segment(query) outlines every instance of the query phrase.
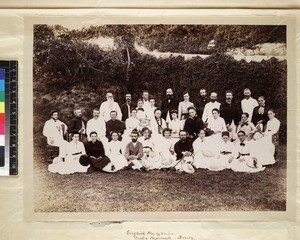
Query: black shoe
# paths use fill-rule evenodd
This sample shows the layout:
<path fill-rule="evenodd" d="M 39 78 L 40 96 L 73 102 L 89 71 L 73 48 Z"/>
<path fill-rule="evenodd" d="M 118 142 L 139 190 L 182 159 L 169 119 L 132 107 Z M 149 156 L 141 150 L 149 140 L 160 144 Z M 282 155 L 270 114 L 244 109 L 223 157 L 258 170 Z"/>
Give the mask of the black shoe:
<path fill-rule="evenodd" d="M 90 174 L 94 172 L 96 170 L 92 167 L 89 167 L 87 170 L 86 174 Z"/>
<path fill-rule="evenodd" d="M 111 167 L 111 171 L 114 171 L 115 170 L 115 166 L 113 164 Z"/>

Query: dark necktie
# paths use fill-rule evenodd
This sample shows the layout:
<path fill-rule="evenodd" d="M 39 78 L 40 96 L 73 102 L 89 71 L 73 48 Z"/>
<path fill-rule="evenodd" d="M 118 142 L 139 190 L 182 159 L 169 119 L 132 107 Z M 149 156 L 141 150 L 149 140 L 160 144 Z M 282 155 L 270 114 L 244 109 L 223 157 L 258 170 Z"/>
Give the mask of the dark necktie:
<path fill-rule="evenodd" d="M 240 146 L 245 146 L 245 144 L 244 143 L 240 143 Z"/>

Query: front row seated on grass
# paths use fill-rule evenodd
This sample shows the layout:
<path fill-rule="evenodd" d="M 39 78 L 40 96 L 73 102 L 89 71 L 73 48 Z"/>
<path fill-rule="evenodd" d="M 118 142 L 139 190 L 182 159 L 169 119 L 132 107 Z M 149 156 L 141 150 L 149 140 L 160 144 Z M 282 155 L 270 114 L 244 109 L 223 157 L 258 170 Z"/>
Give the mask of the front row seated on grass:
<path fill-rule="evenodd" d="M 124 169 L 131 169 L 145 171 L 156 169 L 176 169 L 177 172 L 193 173 L 198 168 L 207 169 L 213 171 L 218 171 L 226 169 L 231 169 L 237 172 L 258 172 L 266 169 L 262 165 L 267 165 L 265 160 L 261 156 L 272 156 L 274 159 L 274 148 L 267 146 L 273 144 L 271 138 L 262 139 L 247 141 L 245 131 L 238 131 L 238 138 L 234 143 L 230 141 L 228 132 L 222 132 L 222 137 L 218 143 L 215 138 L 206 137 L 204 129 L 200 129 L 197 139 L 192 142 L 188 137 L 186 131 L 182 130 L 179 134 L 179 139 L 176 143 L 171 136 L 171 129 L 165 128 L 162 135 L 154 140 L 151 135 L 151 131 L 147 128 L 143 128 L 141 138 L 137 130 L 132 130 L 130 137 L 131 141 L 125 145 L 118 139 L 119 136 L 117 132 L 112 132 L 111 135 L 112 140 L 104 146 L 102 142 L 98 140 L 98 136 L 96 132 L 90 132 L 90 141 L 85 144 L 79 141 L 79 133 L 74 133 L 71 141 L 67 146 L 67 154 L 65 158 L 56 157 L 53 161 L 54 162 L 47 167 L 50 172 L 62 174 L 69 174 L 77 172 L 86 172 L 90 173 L 98 170 L 111 173 Z M 267 155 L 256 150 L 263 151 L 270 151 Z M 263 141 L 265 149 L 259 147 Z"/>

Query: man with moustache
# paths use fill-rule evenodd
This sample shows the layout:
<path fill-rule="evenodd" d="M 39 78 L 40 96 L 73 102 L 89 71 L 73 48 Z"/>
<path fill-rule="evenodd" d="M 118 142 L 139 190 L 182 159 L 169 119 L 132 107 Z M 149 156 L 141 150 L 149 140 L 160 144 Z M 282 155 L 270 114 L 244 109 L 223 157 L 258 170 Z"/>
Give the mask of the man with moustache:
<path fill-rule="evenodd" d="M 161 117 L 166 120 L 166 123 L 168 123 L 172 120 L 170 112 L 173 110 L 177 110 L 178 109 L 179 101 L 173 97 L 173 90 L 170 88 L 169 87 L 166 91 L 166 98 L 162 100 L 161 107 L 162 115 Z"/>
<path fill-rule="evenodd" d="M 109 121 L 110 119 L 110 113 L 111 111 L 115 111 L 117 112 L 118 120 L 120 120 L 122 119 L 122 115 L 121 110 L 118 103 L 114 101 L 113 94 L 110 92 L 109 91 L 106 95 L 106 97 L 107 101 L 105 101 L 101 104 L 99 109 L 100 113 L 100 114 L 103 118 L 105 122 Z"/>
<path fill-rule="evenodd" d="M 97 134 L 97 139 L 105 143 L 108 140 L 105 138 L 106 130 L 106 126 L 105 122 L 101 116 L 100 118 L 100 113 L 98 109 L 94 108 L 96 109 L 93 109 L 93 118 L 88 121 L 87 124 L 86 133 L 87 131 L 88 140 L 90 140 L 90 136 L 91 132 L 96 132 Z"/>
<path fill-rule="evenodd" d="M 241 108 L 243 113 L 248 113 L 249 115 L 248 121 L 251 122 L 252 122 L 252 119 L 253 109 L 258 106 L 258 104 L 257 100 L 251 97 L 251 90 L 249 88 L 245 88 L 244 91 L 244 98 L 241 102 Z"/>
<path fill-rule="evenodd" d="M 133 169 L 138 169 L 140 170 L 143 166 L 141 161 L 144 154 L 143 151 L 143 147 L 142 143 L 138 141 L 138 132 L 137 130 L 133 130 L 131 133 L 131 142 L 126 145 L 125 153 L 124 155 L 127 160 L 128 160 L 129 164 L 132 168 Z"/>
<path fill-rule="evenodd" d="M 210 95 L 210 102 L 208 102 L 205 106 L 203 111 L 202 118 L 203 122 L 206 123 L 212 120 L 213 120 L 212 110 L 215 109 L 221 110 L 220 109 L 220 104 L 221 103 L 217 102 L 217 94 L 216 92 L 212 92 Z"/>
<path fill-rule="evenodd" d="M 123 121 L 125 122 L 127 118 L 130 118 L 131 112 L 132 109 L 136 108 L 136 105 L 132 102 L 132 98 L 130 93 L 127 93 L 125 96 L 126 102 L 121 106 L 122 120 Z"/>
<path fill-rule="evenodd" d="M 79 134 L 80 140 L 85 143 L 89 140 L 87 140 L 86 127 L 86 122 L 82 117 L 82 111 L 80 107 L 78 107 L 74 109 L 74 112 L 75 118 L 72 119 L 70 123 L 68 131 L 71 133 L 78 132 Z"/>
<path fill-rule="evenodd" d="M 192 154 L 193 150 L 192 145 L 192 141 L 190 141 L 187 137 L 187 132 L 183 130 L 181 130 L 179 134 L 180 139 L 179 141 L 175 143 L 174 148 L 175 154 L 176 152 L 177 162 L 175 168 L 179 173 L 182 173 L 184 171 L 188 173 L 192 173 L 194 172 L 194 168 L 192 167 L 191 163 L 193 163 L 193 158 Z"/>
<path fill-rule="evenodd" d="M 252 121 L 254 125 L 258 128 L 260 128 L 260 131 L 264 131 L 266 129 L 266 125 L 269 120 L 268 113 L 268 111 L 270 108 L 266 106 L 265 96 L 261 96 L 259 97 L 258 98 L 258 102 L 259 106 L 255 107 L 253 110 Z"/>
<path fill-rule="evenodd" d="M 197 110 L 197 116 L 202 116 L 204 109 L 205 106 L 210 100 L 207 95 L 206 89 L 202 88 L 201 88 L 199 92 L 200 94 L 200 98 L 197 98 L 195 102 L 196 112 Z"/>
<path fill-rule="evenodd" d="M 66 154 L 66 143 L 67 143 L 64 139 L 64 137 L 67 132 L 67 125 L 58 119 L 59 115 L 58 111 L 57 110 L 53 110 L 52 112 L 51 110 L 50 116 L 51 118 L 45 122 L 43 130 L 43 135 L 48 138 L 47 139 L 47 144 L 51 146 L 58 147 L 59 147 L 59 156 L 60 158 L 64 158 Z"/>
<path fill-rule="evenodd" d="M 106 122 L 106 136 L 110 142 L 112 140 L 111 135 L 111 134 L 113 131 L 117 132 L 119 136 L 119 140 L 121 141 L 122 140 L 122 136 L 125 130 L 125 124 L 121 121 L 117 119 L 117 112 L 115 111 L 111 111 L 110 115 L 111 119 L 110 120 Z"/>
<path fill-rule="evenodd" d="M 242 113 L 240 108 L 233 102 L 233 93 L 231 90 L 227 90 L 225 94 L 226 98 L 225 102 L 220 105 L 220 117 L 222 117 L 225 121 L 227 129 L 230 135 L 230 139 L 233 140 L 236 138 L 236 128 L 239 123 L 241 117 L 240 117 Z"/>

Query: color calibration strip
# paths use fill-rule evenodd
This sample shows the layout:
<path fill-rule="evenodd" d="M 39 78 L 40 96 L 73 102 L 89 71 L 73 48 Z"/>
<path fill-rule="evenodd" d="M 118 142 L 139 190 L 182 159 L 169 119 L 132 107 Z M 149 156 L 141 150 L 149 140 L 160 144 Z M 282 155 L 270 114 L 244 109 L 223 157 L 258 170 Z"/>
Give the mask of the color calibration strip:
<path fill-rule="evenodd" d="M 18 137 L 17 114 L 17 78 L 18 66 L 17 61 L 0 61 L 0 175 L 17 175 L 18 173 L 17 151 L 18 143 Z"/>

